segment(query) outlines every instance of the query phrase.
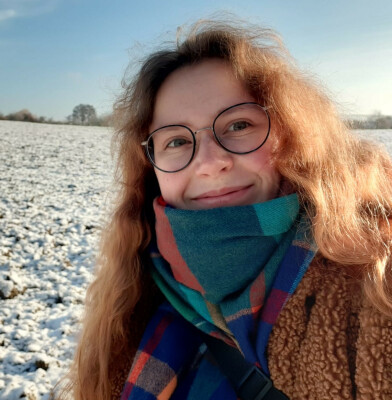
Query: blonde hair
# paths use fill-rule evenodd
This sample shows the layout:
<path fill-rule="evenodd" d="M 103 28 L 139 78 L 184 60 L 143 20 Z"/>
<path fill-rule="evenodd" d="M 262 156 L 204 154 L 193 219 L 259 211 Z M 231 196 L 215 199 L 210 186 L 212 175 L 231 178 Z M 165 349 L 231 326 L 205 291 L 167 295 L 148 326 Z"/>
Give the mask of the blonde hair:
<path fill-rule="evenodd" d="M 116 119 L 118 126 L 115 137 L 119 181 L 121 185 L 115 210 L 103 238 L 96 278 L 87 291 L 84 326 L 73 365 L 68 388 L 72 387 L 76 399 L 106 399 L 110 397 L 110 372 L 120 354 L 136 348 L 139 335 L 128 334 L 143 329 L 145 322 L 141 316 L 150 314 L 139 307 L 142 296 L 156 296 L 147 292 L 152 286 L 142 268 L 149 262 L 146 249 L 150 240 L 153 223 L 152 200 L 159 192 L 153 169 L 147 160 L 140 144 L 147 137 L 156 95 L 165 78 L 178 68 L 213 58 L 223 59 L 230 64 L 236 76 L 242 81 L 256 101 L 270 107 L 271 122 L 277 135 L 274 146 L 274 160 L 277 170 L 295 189 L 312 222 L 313 232 L 320 253 L 362 279 L 365 294 L 375 306 L 385 313 L 392 315 L 390 250 L 391 234 L 390 225 L 392 197 L 391 162 L 387 154 L 374 145 L 356 138 L 339 118 L 332 103 L 320 89 L 296 67 L 277 35 L 272 31 L 253 27 L 249 29 L 236 28 L 224 23 L 204 21 L 194 25 L 184 39 L 179 39 L 173 48 L 156 52 L 146 59 L 135 79 L 124 87 L 123 93 L 115 105 Z"/>

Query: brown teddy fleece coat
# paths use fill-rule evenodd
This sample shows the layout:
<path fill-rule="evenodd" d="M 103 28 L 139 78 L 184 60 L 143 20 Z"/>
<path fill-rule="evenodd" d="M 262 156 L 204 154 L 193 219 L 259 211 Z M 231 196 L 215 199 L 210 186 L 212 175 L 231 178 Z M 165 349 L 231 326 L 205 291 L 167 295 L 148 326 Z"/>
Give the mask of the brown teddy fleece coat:
<path fill-rule="evenodd" d="M 375 309 L 363 298 L 360 285 L 347 275 L 341 267 L 320 257 L 316 257 L 294 293 L 280 314 L 271 334 L 268 346 L 268 362 L 273 383 L 292 400 L 329 400 L 333 399 L 356 400 L 392 400 L 392 319 L 385 316 Z M 118 360 L 117 367 L 113 372 L 113 398 L 118 399 L 127 376 L 135 348 L 124 359 Z"/>

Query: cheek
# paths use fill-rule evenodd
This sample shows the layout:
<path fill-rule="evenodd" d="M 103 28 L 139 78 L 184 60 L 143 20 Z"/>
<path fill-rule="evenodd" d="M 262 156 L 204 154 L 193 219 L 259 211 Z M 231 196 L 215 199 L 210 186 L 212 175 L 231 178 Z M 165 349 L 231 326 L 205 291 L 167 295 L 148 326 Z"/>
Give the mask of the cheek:
<path fill-rule="evenodd" d="M 264 146 L 255 152 L 249 154 L 246 163 L 252 170 L 260 175 L 273 175 L 277 174 L 276 168 L 273 164 L 272 155 L 271 156 L 270 146 L 266 145 L 268 146 Z"/>
<path fill-rule="evenodd" d="M 169 204 L 173 206 L 178 208 L 182 201 L 182 195 L 185 187 L 185 183 L 180 173 L 176 173 L 172 174 L 163 172 L 158 170 L 155 170 L 156 175 L 160 189 L 161 194 L 164 200 Z"/>
<path fill-rule="evenodd" d="M 249 159 L 245 160 L 248 170 L 250 170 L 257 175 L 262 186 L 261 186 L 266 195 L 268 199 L 275 197 L 280 184 L 281 178 L 280 174 L 275 167 L 272 159 L 271 154 L 267 149 L 262 148 L 254 153 L 249 153 Z"/>

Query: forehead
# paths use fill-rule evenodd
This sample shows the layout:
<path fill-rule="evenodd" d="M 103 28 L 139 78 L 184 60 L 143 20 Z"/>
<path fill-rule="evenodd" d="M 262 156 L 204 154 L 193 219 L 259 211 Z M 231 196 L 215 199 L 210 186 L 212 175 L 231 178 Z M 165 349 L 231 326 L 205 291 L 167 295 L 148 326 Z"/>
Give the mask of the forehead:
<path fill-rule="evenodd" d="M 198 126 L 205 124 L 210 124 L 215 116 L 224 109 L 238 103 L 254 100 L 240 80 L 236 78 L 230 66 L 227 62 L 217 59 L 213 59 L 204 61 L 198 64 L 184 67 L 175 71 L 164 81 L 157 94 L 155 104 L 151 129 L 155 129 L 161 126 L 175 123 Z"/>

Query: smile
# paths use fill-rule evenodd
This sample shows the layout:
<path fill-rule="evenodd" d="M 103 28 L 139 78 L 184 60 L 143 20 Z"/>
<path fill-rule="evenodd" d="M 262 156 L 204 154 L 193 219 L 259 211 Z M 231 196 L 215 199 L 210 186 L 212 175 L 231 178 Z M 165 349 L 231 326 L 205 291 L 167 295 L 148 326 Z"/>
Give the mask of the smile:
<path fill-rule="evenodd" d="M 217 206 L 233 206 L 243 204 L 253 185 L 246 186 L 224 188 L 219 190 L 210 191 L 191 199 L 201 205 L 208 207 Z"/>

